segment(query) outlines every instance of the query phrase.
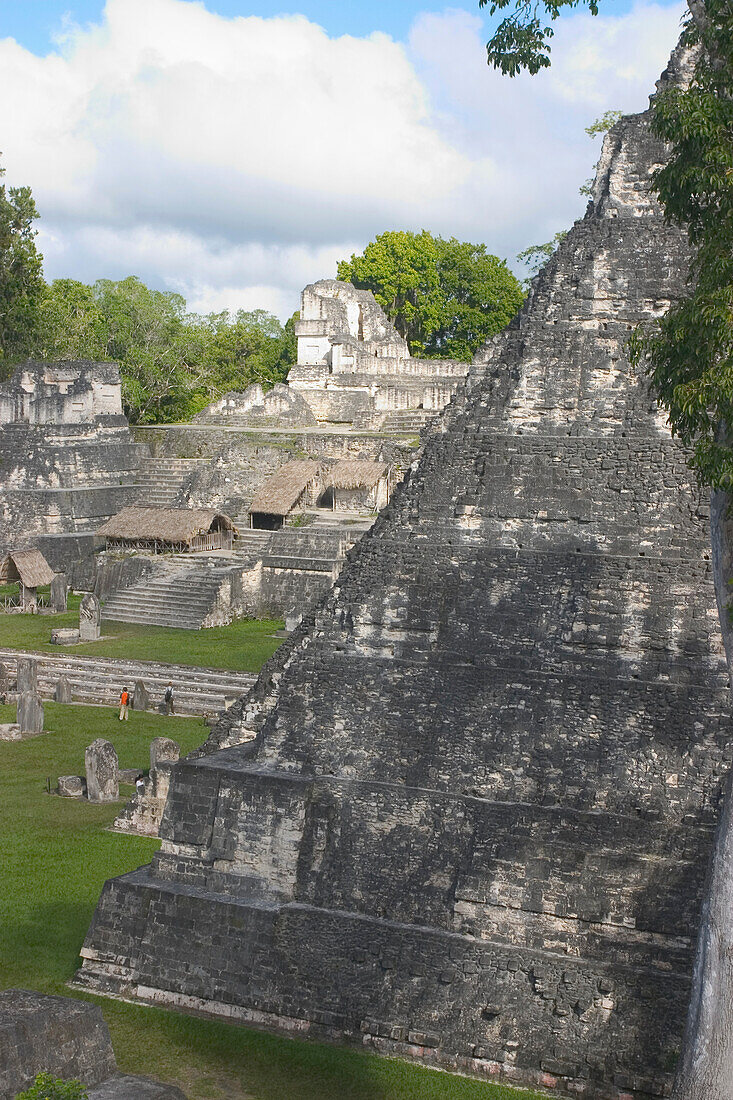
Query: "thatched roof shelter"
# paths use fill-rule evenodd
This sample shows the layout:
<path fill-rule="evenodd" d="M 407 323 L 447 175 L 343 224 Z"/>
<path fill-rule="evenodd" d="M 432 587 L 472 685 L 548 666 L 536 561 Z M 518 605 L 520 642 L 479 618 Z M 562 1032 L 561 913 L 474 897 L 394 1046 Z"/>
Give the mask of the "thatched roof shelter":
<path fill-rule="evenodd" d="M 51 583 L 55 574 L 40 551 L 36 549 L 27 549 L 23 550 L 11 550 L 0 563 L 0 582 L 19 581 L 27 588 L 37 588 Z"/>
<path fill-rule="evenodd" d="M 288 515 L 310 484 L 319 474 L 320 464 L 313 460 L 294 460 L 287 463 L 267 479 L 255 494 L 250 506 L 250 512 L 284 516 Z"/>
<path fill-rule="evenodd" d="M 337 489 L 350 490 L 362 488 L 373 488 L 388 471 L 388 464 L 367 460 L 355 460 L 345 459 L 336 463 L 329 472 L 327 479 L 328 484 Z"/>
<path fill-rule="evenodd" d="M 192 546 L 195 540 L 213 531 L 234 532 L 235 528 L 230 517 L 213 509 L 194 509 L 132 506 L 123 509 L 104 524 L 97 533 L 113 541 L 168 544 L 179 546 Z"/>

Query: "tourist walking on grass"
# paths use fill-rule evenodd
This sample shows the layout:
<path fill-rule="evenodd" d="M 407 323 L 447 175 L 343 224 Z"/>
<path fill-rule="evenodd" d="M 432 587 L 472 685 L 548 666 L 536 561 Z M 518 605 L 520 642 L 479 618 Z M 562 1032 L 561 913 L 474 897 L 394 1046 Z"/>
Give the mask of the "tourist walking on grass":
<path fill-rule="evenodd" d="M 119 703 L 120 703 L 119 720 L 128 720 L 128 711 L 130 699 L 129 693 L 126 687 L 121 692 Z"/>
<path fill-rule="evenodd" d="M 174 704 L 174 696 L 172 682 L 169 682 L 164 695 L 165 711 L 166 715 L 175 715 Z"/>

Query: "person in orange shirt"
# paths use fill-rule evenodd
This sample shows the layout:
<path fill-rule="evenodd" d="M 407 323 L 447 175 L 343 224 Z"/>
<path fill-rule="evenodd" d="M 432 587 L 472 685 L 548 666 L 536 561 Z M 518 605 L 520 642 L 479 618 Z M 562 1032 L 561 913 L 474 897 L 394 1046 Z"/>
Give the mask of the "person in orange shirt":
<path fill-rule="evenodd" d="M 119 721 L 128 720 L 128 711 L 130 699 L 126 686 L 122 691 L 120 697 L 120 702 Z"/>

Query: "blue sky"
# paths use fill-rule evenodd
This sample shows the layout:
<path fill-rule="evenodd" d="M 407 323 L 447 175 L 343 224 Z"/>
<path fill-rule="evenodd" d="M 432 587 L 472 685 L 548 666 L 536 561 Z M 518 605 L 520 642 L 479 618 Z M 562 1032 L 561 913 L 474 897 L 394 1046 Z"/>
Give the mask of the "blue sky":
<path fill-rule="evenodd" d="M 421 230 L 481 243 L 514 266 L 518 251 L 545 241 L 583 215 L 586 201 L 577 190 L 592 173 L 601 143 L 588 139 L 584 128 L 607 110 L 642 111 L 679 33 L 682 0 L 602 0 L 599 18 L 577 10 L 557 23 L 552 69 L 511 80 L 488 68 L 484 55 L 489 22 L 474 2 L 305 2 L 285 10 L 268 0 L 106 0 L 0 0 L 0 147 L 8 184 L 30 184 L 40 212 L 39 237 L 46 277 L 93 280 L 138 275 L 150 285 L 182 293 L 196 311 L 266 308 L 285 318 L 298 306 L 299 290 L 310 281 L 335 275 L 336 265 L 385 229 Z"/>
<path fill-rule="evenodd" d="M 403 41 L 415 19 L 424 12 L 439 12 L 449 7 L 475 14 L 479 13 L 478 2 L 462 3 L 458 0 L 448 4 L 426 0 L 318 0 L 314 2 L 272 2 L 268 0 L 206 0 L 204 7 L 208 10 L 227 17 L 255 15 L 263 17 L 299 13 L 322 26 L 333 36 L 346 34 L 364 36 L 379 30 Z M 68 19 L 82 25 L 101 21 L 105 0 L 0 0 L 0 37 L 11 36 L 34 53 L 44 53 L 53 48 L 54 37 Z M 600 0 L 603 13 L 619 15 L 631 10 L 633 0 Z M 488 29 L 490 23 L 487 7 L 479 14 Z"/>

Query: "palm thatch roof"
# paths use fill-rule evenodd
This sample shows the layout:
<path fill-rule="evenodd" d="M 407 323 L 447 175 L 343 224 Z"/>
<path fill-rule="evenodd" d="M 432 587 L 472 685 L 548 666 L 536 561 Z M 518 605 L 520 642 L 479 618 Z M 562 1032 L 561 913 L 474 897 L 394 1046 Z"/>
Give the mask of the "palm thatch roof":
<path fill-rule="evenodd" d="M 320 464 L 313 460 L 294 460 L 285 464 L 258 489 L 251 502 L 250 511 L 285 516 L 291 511 L 307 487 L 319 474 Z"/>
<path fill-rule="evenodd" d="M 11 581 L 20 580 L 26 588 L 35 588 L 50 584 L 55 574 L 40 551 L 36 549 L 27 549 L 23 550 L 12 550 L 5 556 L 0 564 L 0 581 Z"/>
<path fill-rule="evenodd" d="M 128 540 L 154 540 L 179 544 L 188 542 L 197 536 L 211 530 L 215 525 L 222 530 L 235 529 L 231 518 L 212 509 L 195 509 L 152 507 L 127 507 L 111 518 L 96 532 L 108 538 Z"/>
<path fill-rule="evenodd" d="M 337 489 L 347 490 L 361 488 L 373 488 L 388 471 L 388 464 L 367 460 L 347 460 L 338 461 L 329 472 L 328 483 Z"/>

